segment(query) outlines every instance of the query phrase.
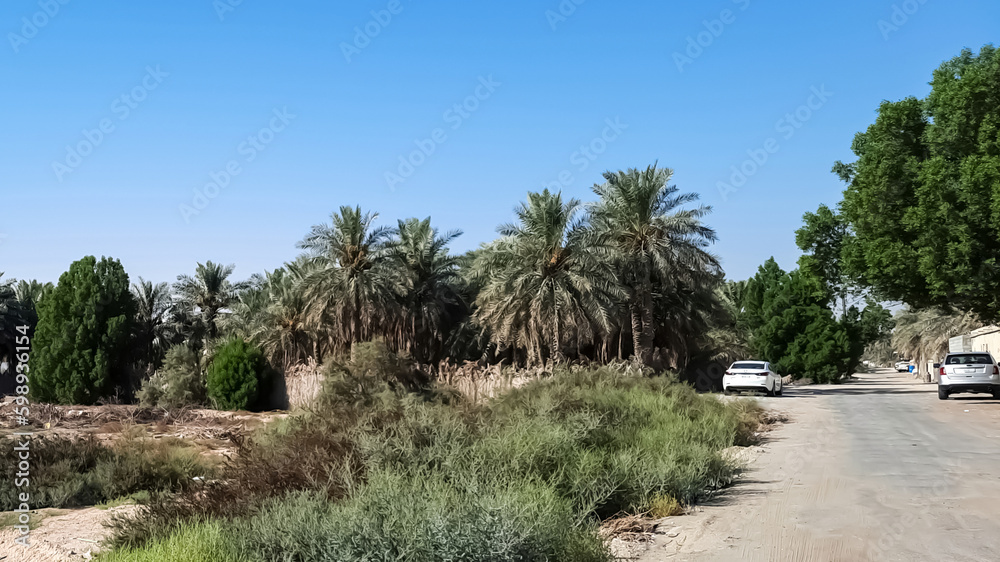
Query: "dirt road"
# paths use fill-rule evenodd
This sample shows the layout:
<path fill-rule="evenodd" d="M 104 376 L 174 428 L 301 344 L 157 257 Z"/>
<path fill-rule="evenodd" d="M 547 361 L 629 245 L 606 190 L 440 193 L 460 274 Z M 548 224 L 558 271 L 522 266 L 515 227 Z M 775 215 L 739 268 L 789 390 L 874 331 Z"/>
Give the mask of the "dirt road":
<path fill-rule="evenodd" d="M 906 375 L 887 370 L 860 376 L 858 381 L 836 386 L 788 387 L 783 397 L 761 399 L 765 405 L 786 413 L 791 421 L 772 432 L 764 449 L 738 484 L 692 514 L 669 520 L 670 531 L 658 536 L 640 560 L 644 562 L 675 561 L 739 561 L 854 562 L 866 560 L 903 561 L 1000 561 L 1000 402 L 982 395 L 958 395 L 944 402 L 937 399 L 935 386 L 914 381 Z"/>

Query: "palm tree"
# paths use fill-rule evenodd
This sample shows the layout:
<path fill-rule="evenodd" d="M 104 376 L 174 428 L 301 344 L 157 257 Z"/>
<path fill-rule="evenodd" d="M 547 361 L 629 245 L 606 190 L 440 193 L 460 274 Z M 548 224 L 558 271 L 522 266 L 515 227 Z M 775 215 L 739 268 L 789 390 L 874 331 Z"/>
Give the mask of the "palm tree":
<path fill-rule="evenodd" d="M 744 322 L 741 322 L 741 316 L 744 310 L 744 302 L 748 289 L 748 280 L 727 281 L 718 287 L 715 292 L 717 305 L 713 308 L 715 313 L 711 328 L 707 334 L 713 351 L 711 359 L 726 364 L 751 357 L 750 344 L 750 331 Z"/>
<path fill-rule="evenodd" d="M 250 341 L 260 346 L 272 365 L 280 366 L 287 371 L 293 365 L 306 361 L 311 355 L 321 361 L 323 352 L 318 346 L 321 329 L 312 322 L 302 282 L 305 274 L 300 263 L 293 263 L 262 276 L 256 274 L 251 280 L 252 287 L 240 293 L 238 302 L 234 307 L 234 331 L 240 332 Z"/>
<path fill-rule="evenodd" d="M 140 277 L 138 282 L 132 285 L 131 289 L 137 305 L 137 312 L 135 320 L 135 328 L 137 362 L 145 376 L 150 376 L 162 360 L 170 343 L 170 312 L 173 305 L 169 283 L 154 284 Z"/>
<path fill-rule="evenodd" d="M 609 262 L 598 247 L 592 246 L 582 223 L 576 219 L 583 207 L 577 199 L 563 201 L 561 194 L 545 190 L 540 193 L 529 193 L 527 202 L 516 207 L 517 224 L 502 225 L 498 230 L 502 237 L 479 252 L 474 267 L 474 274 L 483 286 L 477 300 L 477 318 L 492 334 L 495 343 L 501 348 L 513 346 L 526 348 L 529 363 L 543 363 L 542 346 L 547 346 L 549 358 L 558 362 L 568 335 L 575 335 L 578 351 L 582 343 L 591 343 L 597 332 L 607 330 L 610 324 L 608 312 L 614 297 L 621 294 Z"/>
<path fill-rule="evenodd" d="M 634 353 L 639 361 L 649 365 L 656 329 L 653 316 L 654 279 L 664 284 L 659 291 L 674 291 L 681 282 L 694 286 L 715 283 L 721 272 L 718 260 L 705 249 L 717 239 L 714 230 L 702 224 L 701 219 L 710 212 L 710 207 L 702 206 L 688 210 L 680 207 L 698 200 L 698 194 L 678 194 L 678 187 L 668 185 L 674 171 L 667 168 L 658 168 L 655 164 L 644 170 L 633 169 L 603 174 L 606 182 L 592 188 L 599 198 L 592 210 L 591 223 L 598 238 L 614 252 L 627 289 Z"/>
<path fill-rule="evenodd" d="M 918 369 L 922 369 L 927 361 L 935 361 L 944 357 L 948 349 L 948 341 L 951 337 L 966 334 L 984 325 L 975 314 L 970 312 L 947 311 L 934 307 L 930 308 L 916 309 L 908 308 L 901 311 L 895 317 L 896 325 L 892 335 L 892 344 L 896 351 L 916 361 Z"/>
<path fill-rule="evenodd" d="M 310 266 L 310 271 L 303 281 L 311 315 L 316 323 L 331 326 L 335 346 L 351 348 L 354 342 L 361 342 L 383 333 L 395 317 L 395 294 L 391 273 L 388 244 L 394 230 L 390 228 L 373 226 L 378 213 L 363 213 L 360 208 L 343 206 L 331 215 L 331 223 L 316 225 L 297 247 L 306 250 L 305 260 Z"/>
<path fill-rule="evenodd" d="M 13 281 L 0 279 L 0 356 L 0 360 L 12 354 L 18 334 L 16 328 L 24 323 L 24 312 L 12 285 Z M 0 271 L 0 278 L 4 274 Z"/>
<path fill-rule="evenodd" d="M 0 351 L 0 356 L 13 354 L 17 337 L 23 335 L 16 330 L 20 326 L 28 326 L 29 331 L 33 331 L 38 322 L 37 305 L 53 287 L 52 283 L 41 283 L 34 280 L 30 281 L 9 279 L 5 281 L 0 279 Z M 0 278 L 5 274 L 0 271 Z"/>
<path fill-rule="evenodd" d="M 34 313 L 38 304 L 46 294 L 54 288 L 53 282 L 43 283 L 36 280 L 21 280 L 12 285 L 16 299 L 20 302 L 23 307 Z"/>
<path fill-rule="evenodd" d="M 202 345 L 202 334 L 210 340 L 216 339 L 219 334 L 219 318 L 233 302 L 238 292 L 246 287 L 246 283 L 233 283 L 228 280 L 235 269 L 235 265 L 222 265 L 208 261 L 204 264 L 198 263 L 194 276 L 180 275 L 174 287 L 179 302 L 178 313 L 182 316 L 188 316 L 196 322 L 195 331 L 189 338 L 193 340 L 196 348 Z"/>
<path fill-rule="evenodd" d="M 461 231 L 451 231 L 441 236 L 437 229 L 432 227 L 429 218 L 423 220 L 413 219 L 398 222 L 397 238 L 389 244 L 389 257 L 393 262 L 402 304 L 402 320 L 399 324 L 400 334 L 407 334 L 404 338 L 407 349 L 418 361 L 427 362 L 438 359 L 450 329 L 468 314 L 468 308 L 461 294 L 458 257 L 449 255 L 448 245 L 461 235 Z"/>

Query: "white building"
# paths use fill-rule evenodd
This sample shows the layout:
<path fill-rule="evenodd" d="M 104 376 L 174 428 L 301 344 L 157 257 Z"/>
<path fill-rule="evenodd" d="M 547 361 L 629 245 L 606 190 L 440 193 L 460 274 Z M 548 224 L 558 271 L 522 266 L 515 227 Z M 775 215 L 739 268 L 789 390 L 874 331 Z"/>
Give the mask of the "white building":
<path fill-rule="evenodd" d="M 1000 359 L 1000 326 L 992 325 L 975 330 L 971 332 L 973 351 L 985 351 L 990 353 L 996 358 Z"/>

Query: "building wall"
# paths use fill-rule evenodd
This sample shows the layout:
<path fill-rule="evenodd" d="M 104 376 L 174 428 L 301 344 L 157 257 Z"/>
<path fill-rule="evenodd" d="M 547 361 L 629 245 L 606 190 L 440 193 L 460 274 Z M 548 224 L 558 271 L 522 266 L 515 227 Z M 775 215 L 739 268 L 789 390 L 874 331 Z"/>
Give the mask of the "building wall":
<path fill-rule="evenodd" d="M 990 352 L 996 358 L 1000 361 L 1000 326 L 990 326 L 975 330 L 971 333 L 973 350 Z"/>

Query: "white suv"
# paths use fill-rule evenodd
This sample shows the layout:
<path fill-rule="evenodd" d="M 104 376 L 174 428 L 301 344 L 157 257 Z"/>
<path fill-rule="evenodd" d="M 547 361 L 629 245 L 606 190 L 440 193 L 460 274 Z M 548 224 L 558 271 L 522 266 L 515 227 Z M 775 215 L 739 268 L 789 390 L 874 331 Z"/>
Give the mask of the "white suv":
<path fill-rule="evenodd" d="M 994 398 L 1000 399 L 1000 368 L 991 354 L 986 352 L 964 352 L 960 353 L 950 353 L 946 356 L 939 369 L 938 395 L 940 400 L 945 400 L 952 394 L 965 392 L 980 393 L 991 393 Z"/>
<path fill-rule="evenodd" d="M 770 362 L 760 361 L 739 361 L 732 364 L 723 377 L 723 389 L 725 394 L 735 391 L 765 391 L 768 396 L 782 396 L 782 379 L 772 368 Z"/>

